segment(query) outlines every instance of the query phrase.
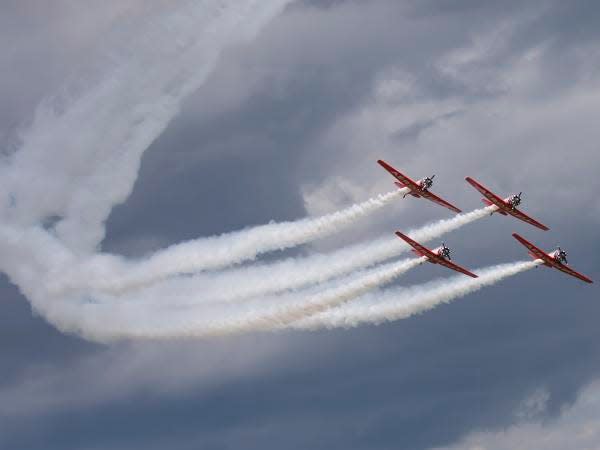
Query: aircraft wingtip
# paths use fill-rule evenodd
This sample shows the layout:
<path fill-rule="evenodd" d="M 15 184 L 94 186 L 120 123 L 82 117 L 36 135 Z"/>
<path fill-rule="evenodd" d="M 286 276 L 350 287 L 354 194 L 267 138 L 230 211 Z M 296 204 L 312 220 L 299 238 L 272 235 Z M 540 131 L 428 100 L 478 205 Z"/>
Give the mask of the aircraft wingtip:
<path fill-rule="evenodd" d="M 399 231 L 396 231 L 395 233 L 400 239 L 401 237 L 401 239 L 406 241 L 408 237 L 406 235 Z"/>

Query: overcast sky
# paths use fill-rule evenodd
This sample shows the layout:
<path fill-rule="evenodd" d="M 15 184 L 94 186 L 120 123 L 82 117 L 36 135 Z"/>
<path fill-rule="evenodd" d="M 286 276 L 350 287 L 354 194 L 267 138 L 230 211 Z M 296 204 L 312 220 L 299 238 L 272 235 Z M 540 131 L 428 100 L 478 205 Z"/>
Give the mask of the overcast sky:
<path fill-rule="evenodd" d="M 374 162 L 381 157 L 416 179 L 436 173 L 436 191 L 466 211 L 480 207 L 480 195 L 463 180 L 469 174 L 504 195 L 523 190 L 523 209 L 552 228 L 547 233 L 495 214 L 444 237 L 461 263 L 471 268 L 527 259 L 526 251 L 509 236 L 516 231 L 551 251 L 558 243 L 568 251 L 571 264 L 594 279 L 600 280 L 600 211 L 598 171 L 600 167 L 600 6 L 594 1 L 515 2 L 356 0 L 293 0 L 255 34 L 226 46 L 206 81 L 187 96 L 176 116 L 146 151 L 131 195 L 111 212 L 101 250 L 135 258 L 174 243 L 266 223 L 331 212 L 393 188 L 392 179 Z M 346 330 L 257 333 L 227 338 L 101 345 L 58 331 L 32 310 L 28 301 L 4 275 L 0 280 L 0 447 L 10 449 L 146 450 L 163 449 L 529 449 L 600 448 L 600 340 L 598 288 L 540 267 L 420 315 L 379 326 L 367 325 Z M 19 136 L 26 134 L 38 103 L 72 85 L 102 78 L 112 54 L 124 54 L 146 44 L 136 33 L 140 24 L 160 27 L 160 15 L 145 23 L 148 12 L 173 7 L 166 1 L 111 0 L 97 4 L 67 0 L 0 0 L 0 141 L 3 156 L 19 151 Z M 409 197 L 393 203 L 334 236 L 264 259 L 329 250 L 451 216 L 447 210 Z M 450 275 L 441 268 L 424 264 L 398 280 L 395 286 L 410 286 Z"/>

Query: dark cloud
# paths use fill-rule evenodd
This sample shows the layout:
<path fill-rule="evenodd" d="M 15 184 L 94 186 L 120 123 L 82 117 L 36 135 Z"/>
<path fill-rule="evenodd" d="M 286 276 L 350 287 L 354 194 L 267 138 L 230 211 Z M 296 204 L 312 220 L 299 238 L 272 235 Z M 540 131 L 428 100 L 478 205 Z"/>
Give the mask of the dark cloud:
<path fill-rule="evenodd" d="M 476 175 L 503 194 L 525 189 L 526 209 L 553 228 L 545 235 L 505 217 L 493 216 L 448 236 L 462 261 L 471 267 L 527 258 L 526 252 L 509 235 L 515 230 L 548 248 L 560 243 L 569 249 L 573 265 L 597 279 L 600 272 L 597 232 L 600 208 L 596 200 L 597 132 L 593 125 L 600 107 L 591 90 L 598 83 L 598 55 L 594 51 L 598 9 L 593 2 L 548 3 L 444 1 L 400 4 L 396 2 L 306 1 L 291 6 L 251 44 L 229 50 L 209 81 L 187 101 L 178 117 L 148 151 L 132 196 L 111 214 L 104 249 L 135 255 L 181 240 L 304 215 L 311 208 L 302 192 L 340 176 L 349 180 L 366 196 L 392 185 L 373 161 L 384 156 L 416 176 L 438 172 L 440 190 L 466 209 L 479 206 L 479 195 L 463 182 L 464 175 Z M 547 390 L 550 398 L 541 419 L 556 417 L 599 372 L 596 290 L 542 267 L 420 316 L 383 326 L 310 333 L 276 333 L 202 342 L 99 347 L 62 335 L 31 314 L 25 299 L 3 279 L 1 390 L 26 412 L 10 414 L 3 408 L 0 441 L 5 448 L 91 449 L 290 448 L 424 449 L 453 443 L 472 430 L 501 428 L 520 421 L 514 412 L 537 389 Z M 443 211 L 413 199 L 394 205 L 344 238 L 351 240 L 445 216 Z M 48 48 L 42 41 L 17 50 L 29 75 L 2 92 L 36 90 L 29 100 L 12 97 L 14 118 L 27 114 L 32 102 L 56 83 L 30 71 L 41 62 L 31 55 Z M 421 266 L 398 283 L 409 285 L 447 274 L 435 267 Z M 377 88 L 388 79 L 409 83 L 409 94 L 392 85 L 393 94 L 377 95 Z M 31 14 L 11 13 L 14 23 L 31 22 Z M 392 125 L 388 139 L 383 134 L 385 119 Z M 498 120 L 483 117 L 494 112 Z"/>
<path fill-rule="evenodd" d="M 42 318 L 32 315 L 32 311 L 26 300 L 14 286 L 10 285 L 7 278 L 3 277 L 0 281 L 0 297 L 2 301 L 2 314 L 0 320 L 0 349 L 3 355 L 3 361 L 0 367 L 0 386 L 17 382 L 23 374 L 23 370 L 30 370 L 34 371 L 51 365 L 63 363 L 86 354 L 93 354 L 97 346 L 71 336 L 65 336 L 45 322 Z"/>

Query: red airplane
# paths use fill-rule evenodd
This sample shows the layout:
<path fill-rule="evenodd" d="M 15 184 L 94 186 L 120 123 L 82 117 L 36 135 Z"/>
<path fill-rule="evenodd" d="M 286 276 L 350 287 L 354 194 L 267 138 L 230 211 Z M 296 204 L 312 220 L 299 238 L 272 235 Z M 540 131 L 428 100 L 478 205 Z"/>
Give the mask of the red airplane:
<path fill-rule="evenodd" d="M 470 177 L 466 177 L 466 181 L 487 198 L 482 200 L 486 205 L 490 206 L 494 205 L 498 208 L 498 212 L 503 215 L 510 215 L 539 228 L 543 230 L 549 230 L 549 228 L 525 214 L 517 209 L 517 206 L 521 204 L 521 198 L 522 192 L 510 196 L 504 199 L 501 198 L 479 183 Z"/>
<path fill-rule="evenodd" d="M 411 195 L 417 198 L 422 197 L 460 214 L 461 210 L 432 193 L 429 190 L 433 184 L 434 175 L 430 177 L 426 177 L 416 182 L 403 174 L 382 160 L 376 161 L 386 170 L 398 180 L 398 181 L 394 184 L 400 188 L 409 188 L 411 191 L 403 196 Z"/>
<path fill-rule="evenodd" d="M 450 249 L 443 244 L 442 246 L 432 250 L 428 249 L 402 233 L 396 230 L 396 235 L 413 247 L 412 252 L 421 257 L 426 257 L 428 262 L 441 265 L 474 278 L 478 278 L 477 275 L 451 262 Z"/>
<path fill-rule="evenodd" d="M 550 253 L 546 253 L 514 232 L 512 236 L 516 239 L 530 251 L 529 254 L 535 259 L 541 259 L 544 263 L 545 266 L 552 267 L 588 283 L 594 283 L 591 279 L 584 275 L 579 273 L 568 267 L 567 257 L 567 253 L 559 247 L 554 251 Z"/>

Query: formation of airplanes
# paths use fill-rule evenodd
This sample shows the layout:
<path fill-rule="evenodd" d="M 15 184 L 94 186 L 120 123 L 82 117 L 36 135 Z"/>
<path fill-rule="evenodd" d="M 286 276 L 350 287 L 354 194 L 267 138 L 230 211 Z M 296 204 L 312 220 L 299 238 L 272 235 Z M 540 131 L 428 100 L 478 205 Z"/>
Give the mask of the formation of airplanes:
<path fill-rule="evenodd" d="M 491 208 L 491 214 L 498 213 L 505 216 L 509 215 L 545 231 L 550 230 L 547 226 L 529 216 L 518 208 L 522 202 L 522 192 L 503 198 L 497 195 L 477 181 L 470 177 L 466 177 L 466 181 L 484 196 L 482 202 Z M 395 184 L 398 188 L 407 189 L 405 196 L 410 195 L 416 198 L 424 198 L 457 213 L 462 212 L 459 208 L 431 192 L 435 175 L 423 178 L 417 181 L 413 180 L 382 160 L 376 161 L 396 179 Z M 553 268 L 588 283 L 594 283 L 590 278 L 572 269 L 568 264 L 566 252 L 559 247 L 554 251 L 547 253 L 514 232 L 512 236 L 529 250 L 529 255 L 535 260 L 539 261 L 545 266 Z M 401 232 L 396 230 L 396 235 L 412 247 L 412 251 L 418 256 L 433 264 L 438 264 L 477 279 L 477 275 L 451 261 L 451 251 L 444 243 L 436 249 L 429 249 Z"/>

